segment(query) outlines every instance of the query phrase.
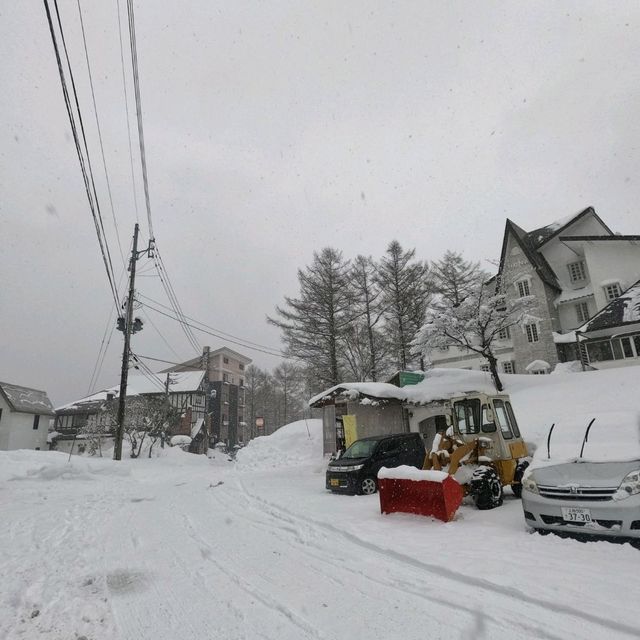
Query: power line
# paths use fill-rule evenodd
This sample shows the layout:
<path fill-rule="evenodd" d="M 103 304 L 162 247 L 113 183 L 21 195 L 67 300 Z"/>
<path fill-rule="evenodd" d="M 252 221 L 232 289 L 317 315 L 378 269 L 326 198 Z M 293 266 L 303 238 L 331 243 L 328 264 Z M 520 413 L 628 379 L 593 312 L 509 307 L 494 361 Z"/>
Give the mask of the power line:
<path fill-rule="evenodd" d="M 127 0 L 127 5 L 131 60 L 132 66 L 139 146 L 149 234 L 150 240 L 155 243 L 155 237 L 153 229 L 146 157 L 139 73 L 135 24 L 135 16 L 133 0 Z M 156 244 L 155 253 L 155 263 L 162 285 L 174 311 L 180 320 L 184 333 L 191 346 L 198 352 L 202 350 L 195 336 L 186 323 L 182 322 L 184 315 L 163 260 Z"/>
<path fill-rule="evenodd" d="M 273 350 L 273 351 L 249 345 L 223 336 L 210 330 L 195 325 L 185 321 L 184 324 L 192 328 L 225 341 L 241 346 L 246 349 L 264 353 L 273 356 L 285 359 L 286 355 L 282 352 Z M 138 300 L 144 306 L 155 311 L 160 314 L 177 321 L 182 322 L 180 319 L 153 306 Z"/>
<path fill-rule="evenodd" d="M 162 283 L 172 308 L 177 317 L 188 340 L 198 354 L 201 350 L 200 345 L 185 319 L 185 317 L 172 285 L 161 255 L 156 246 L 156 267 Z"/>
<path fill-rule="evenodd" d="M 165 385 L 161 378 L 158 377 L 145 363 L 141 361 L 137 355 L 130 351 L 131 358 L 138 364 L 133 366 L 140 371 L 142 375 L 158 386 L 161 390 L 165 391 Z"/>
<path fill-rule="evenodd" d="M 178 358 L 180 357 L 160 331 L 149 315 L 143 307 L 142 311 L 145 317 L 150 323 L 160 337 L 166 345 L 174 354 Z"/>
<path fill-rule="evenodd" d="M 142 112 L 137 51 L 137 46 L 135 28 L 135 21 L 133 0 L 127 0 L 128 22 L 129 28 L 130 46 L 136 108 L 139 147 L 146 207 L 149 235 L 150 239 L 154 239 L 148 181 L 146 158 L 144 135 Z"/>
<path fill-rule="evenodd" d="M 62 25 L 56 0 L 54 0 L 58 23 L 63 44 L 71 82 L 86 154 L 86 161 L 84 156 L 67 84 L 58 43 L 48 0 L 43 0 L 44 4 L 58 68 L 64 100 L 71 128 L 88 200 L 98 239 L 99 245 L 116 309 L 119 304 L 111 260 L 101 215 L 90 162 L 78 99 L 63 32 Z"/>
<path fill-rule="evenodd" d="M 116 236 L 118 246 L 123 264 L 126 264 L 121 243 L 115 212 L 109 176 L 105 156 L 102 136 L 97 107 L 94 89 L 91 67 L 89 56 L 83 17 L 80 0 L 77 0 L 78 9 L 81 29 L 85 56 L 88 72 L 93 107 L 96 123 L 105 177 L 110 205 Z"/>
<path fill-rule="evenodd" d="M 224 331 L 185 315 L 185 319 L 200 325 L 210 330 L 221 334 L 226 337 L 235 339 L 243 343 L 243 345 L 249 345 L 280 353 L 278 348 L 273 347 L 252 341 Z M 143 298 L 148 301 L 160 306 L 164 309 L 169 309 L 171 308 L 145 295 L 138 293 L 137 298 Z M 138 299 L 141 304 L 145 304 L 144 302 Z"/>
<path fill-rule="evenodd" d="M 111 309 L 108 318 L 107 324 L 104 331 L 98 354 L 91 376 L 87 390 L 87 396 L 93 391 L 94 385 L 97 380 L 107 351 L 115 328 L 115 324 L 113 321 L 113 309 Z M 111 326 L 111 330 L 107 341 L 107 335 Z M 105 346 L 105 339 L 107 342 Z"/>
<path fill-rule="evenodd" d="M 139 222 L 139 216 L 137 192 L 133 156 L 129 109 L 129 104 L 126 77 L 124 58 L 124 50 L 122 32 L 120 4 L 120 0 L 117 0 L 116 4 L 117 6 L 118 28 L 122 77 L 124 98 L 126 115 L 128 147 L 130 162 L 132 185 L 132 191 L 136 217 L 136 222 Z"/>

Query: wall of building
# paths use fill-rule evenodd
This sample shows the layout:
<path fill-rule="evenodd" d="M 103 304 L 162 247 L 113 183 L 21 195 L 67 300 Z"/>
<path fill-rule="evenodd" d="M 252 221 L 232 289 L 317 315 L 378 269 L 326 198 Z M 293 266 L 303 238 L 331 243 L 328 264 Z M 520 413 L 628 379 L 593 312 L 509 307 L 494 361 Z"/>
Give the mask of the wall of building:
<path fill-rule="evenodd" d="M 11 411 L 9 406 L 2 395 L 0 395 L 0 409 L 2 410 L 2 414 L 0 417 L 0 450 L 9 450 L 9 443 L 11 427 Z"/>
<path fill-rule="evenodd" d="M 640 243 L 634 243 L 623 241 L 605 241 L 603 242 L 585 242 L 584 247 L 586 262 L 588 263 L 595 300 L 598 310 L 603 308 L 608 302 L 605 295 L 604 284 L 615 280 L 619 282 L 623 291 L 640 278 Z"/>
<path fill-rule="evenodd" d="M 540 248 L 540 252 L 545 258 L 555 273 L 562 289 L 567 290 L 579 289 L 589 282 L 589 270 L 587 264 L 587 281 L 572 283 L 567 265 L 582 259 L 581 250 L 576 255 L 576 247 L 572 243 L 571 248 L 555 237 Z M 561 233 L 565 236 L 608 235 L 607 231 L 602 226 L 594 217 L 589 215 L 575 223 Z"/>
<path fill-rule="evenodd" d="M 544 360 L 553 368 L 558 361 L 557 349 L 553 340 L 552 331 L 560 331 L 560 323 L 558 313 L 554 301 L 558 294 L 555 290 L 546 284 L 538 275 L 534 267 L 525 256 L 514 237 L 509 235 L 503 269 L 505 285 L 505 295 L 510 299 L 516 299 L 519 294 L 515 283 L 520 280 L 525 279 L 529 280 L 530 292 L 535 298 L 536 303 L 530 313 L 537 317 L 538 333 L 538 342 L 529 342 L 525 329 L 517 326 L 511 328 L 511 337 L 514 349 L 514 357 L 517 372 L 524 373 L 527 365 L 535 360 Z"/>
<path fill-rule="evenodd" d="M 366 437 L 388 434 L 401 433 L 408 431 L 408 424 L 404 416 L 404 411 L 401 405 L 395 404 L 364 405 L 357 402 L 347 402 L 347 414 L 356 416 L 357 432 L 358 439 Z"/>
<path fill-rule="evenodd" d="M 49 421 L 49 416 L 41 414 L 39 422 L 38 429 L 33 429 L 34 419 L 34 414 L 10 411 L 5 402 L 2 407 L 3 409 L 2 416 L 0 420 L 0 449 L 6 450 L 25 449 L 33 449 L 48 450 L 47 436 Z"/>
<path fill-rule="evenodd" d="M 565 303 L 558 305 L 558 314 L 561 331 L 566 332 L 573 330 L 583 325 L 585 321 L 579 321 L 576 306 L 579 303 L 586 303 L 588 310 L 588 317 L 592 317 L 598 311 L 595 300 L 593 296 L 583 298 L 579 298 L 574 301 Z"/>

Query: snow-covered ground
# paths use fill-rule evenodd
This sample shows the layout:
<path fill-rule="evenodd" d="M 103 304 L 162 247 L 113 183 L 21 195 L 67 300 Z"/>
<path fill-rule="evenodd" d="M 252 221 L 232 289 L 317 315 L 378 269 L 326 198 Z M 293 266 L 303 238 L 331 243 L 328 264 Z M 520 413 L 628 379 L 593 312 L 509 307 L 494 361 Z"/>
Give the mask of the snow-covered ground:
<path fill-rule="evenodd" d="M 640 592 L 637 575 L 640 552 L 627 544 L 587 543 L 530 534 L 525 529 L 519 501 L 508 495 L 503 507 L 484 513 L 464 504 L 450 524 L 405 514 L 380 515 L 378 496 L 339 496 L 325 492 L 319 420 L 293 424 L 270 437 L 256 440 L 239 453 L 236 465 L 219 454 L 212 460 L 171 449 L 161 458 L 122 461 L 75 458 L 52 452 L 0 452 L 0 544 L 2 563 L 0 582 L 0 638 L 86 640 L 121 639 L 331 639 L 493 639 L 638 638 L 640 634 L 636 610 Z M 543 434 L 556 413 L 611 408 L 620 398 L 633 405 L 640 371 L 624 370 L 542 377 L 512 376 L 506 381 L 523 429 L 530 439 Z"/>

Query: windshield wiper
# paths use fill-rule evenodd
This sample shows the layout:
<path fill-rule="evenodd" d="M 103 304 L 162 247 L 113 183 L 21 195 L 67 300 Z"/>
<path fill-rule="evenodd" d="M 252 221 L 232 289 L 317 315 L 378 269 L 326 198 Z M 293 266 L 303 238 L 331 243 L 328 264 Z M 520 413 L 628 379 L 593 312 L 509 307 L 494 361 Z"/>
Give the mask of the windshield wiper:
<path fill-rule="evenodd" d="M 590 429 L 595 420 L 595 416 L 591 421 L 587 427 L 583 440 L 579 458 L 582 458 L 585 444 L 588 440 L 588 437 Z"/>
<path fill-rule="evenodd" d="M 547 443 L 548 459 L 550 459 L 550 443 L 551 435 L 555 426 L 555 423 L 553 423 L 550 429 L 548 434 Z"/>

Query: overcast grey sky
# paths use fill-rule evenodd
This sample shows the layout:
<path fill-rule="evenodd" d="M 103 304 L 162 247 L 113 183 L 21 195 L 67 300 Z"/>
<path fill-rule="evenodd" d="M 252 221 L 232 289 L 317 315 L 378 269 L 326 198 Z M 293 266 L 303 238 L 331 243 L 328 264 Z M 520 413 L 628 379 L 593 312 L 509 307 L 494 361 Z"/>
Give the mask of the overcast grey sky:
<path fill-rule="evenodd" d="M 640 5 L 636 2 L 249 2 L 136 2 L 138 49 L 147 156 L 155 234 L 185 313 L 221 329 L 267 345 L 279 346 L 278 330 L 266 325 L 265 316 L 284 295 L 297 293 L 296 269 L 308 263 L 314 250 L 332 244 L 351 256 L 362 253 L 379 256 L 393 237 L 425 259 L 437 259 L 448 247 L 476 260 L 497 259 L 506 216 L 529 230 L 592 205 L 614 231 L 640 233 L 637 205 L 640 188 Z M 112 304 L 72 141 L 42 3 L 4 2 L 0 10 L 3 89 L 0 93 L 0 219 L 1 223 L 0 380 L 46 389 L 55 405 L 85 395 Z M 136 217 L 130 175 L 116 2 L 82 2 L 116 218 L 126 253 Z M 100 158 L 75 0 L 59 0 L 88 134 L 101 205 L 118 274 L 121 268 Z M 172 360 L 195 355 L 172 321 L 151 316 L 176 353 L 170 350 L 149 323 L 132 341 L 135 352 Z M 115 333 L 97 386 L 117 383 L 122 338 Z M 157 279 L 141 265 L 140 292 L 166 303 Z M 276 359 L 239 348 L 262 366 L 274 366 Z M 144 241 L 148 236 L 140 187 L 137 199 Z M 200 343 L 220 347 L 222 341 L 197 333 Z"/>

